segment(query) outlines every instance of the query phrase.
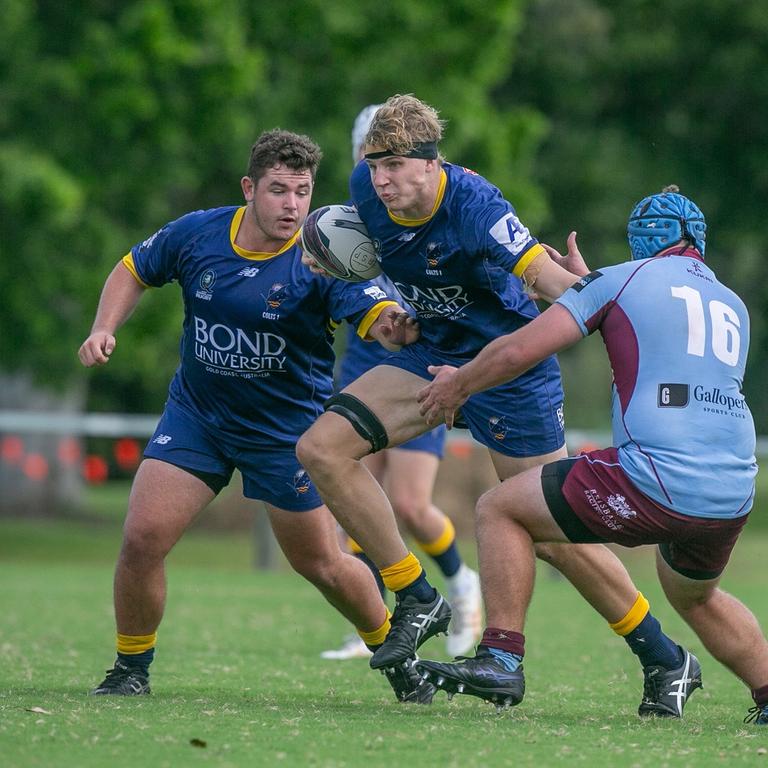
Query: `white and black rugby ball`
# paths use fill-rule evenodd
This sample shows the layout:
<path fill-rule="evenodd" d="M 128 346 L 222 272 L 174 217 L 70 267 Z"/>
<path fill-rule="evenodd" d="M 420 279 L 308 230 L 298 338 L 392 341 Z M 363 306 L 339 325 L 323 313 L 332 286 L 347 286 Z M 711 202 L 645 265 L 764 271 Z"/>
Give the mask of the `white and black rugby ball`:
<path fill-rule="evenodd" d="M 309 214 L 303 225 L 301 232 L 301 244 L 303 249 L 310 254 L 324 271 L 335 277 L 351 282 L 359 282 L 371 279 L 382 273 L 376 255 L 376 248 L 355 208 L 344 205 L 329 205 L 317 209 Z"/>

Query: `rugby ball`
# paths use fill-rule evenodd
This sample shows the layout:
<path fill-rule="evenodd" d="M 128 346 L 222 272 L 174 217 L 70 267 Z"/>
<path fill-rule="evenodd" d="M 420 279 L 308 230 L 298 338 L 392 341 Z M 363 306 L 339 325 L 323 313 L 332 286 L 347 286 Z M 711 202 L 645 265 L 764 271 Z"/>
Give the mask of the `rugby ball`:
<path fill-rule="evenodd" d="M 310 254 L 324 271 L 335 277 L 351 282 L 359 282 L 371 279 L 381 274 L 374 243 L 369 236 L 365 226 L 354 207 L 343 205 L 330 205 L 317 209 L 309 214 L 302 227 L 301 234 L 301 243 L 303 250 Z"/>

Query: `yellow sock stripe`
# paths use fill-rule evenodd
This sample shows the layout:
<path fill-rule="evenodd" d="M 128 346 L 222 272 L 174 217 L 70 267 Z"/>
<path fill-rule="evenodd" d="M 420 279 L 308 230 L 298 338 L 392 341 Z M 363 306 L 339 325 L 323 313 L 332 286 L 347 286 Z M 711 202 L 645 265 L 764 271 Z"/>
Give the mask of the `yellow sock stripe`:
<path fill-rule="evenodd" d="M 117 652 L 125 654 L 138 654 L 153 648 L 156 644 L 157 632 L 147 635 L 134 636 L 117 633 Z"/>
<path fill-rule="evenodd" d="M 646 616 L 649 611 L 649 601 L 639 592 L 637 599 L 626 615 L 616 623 L 609 623 L 609 625 L 614 632 L 621 636 L 626 636 L 636 628 Z"/>
<path fill-rule="evenodd" d="M 427 554 L 431 556 L 438 556 L 447 551 L 454 542 L 456 537 L 455 528 L 451 520 L 447 517 L 444 517 L 445 523 L 444 530 L 438 538 L 431 542 L 417 542 L 419 547 Z"/>
<path fill-rule="evenodd" d="M 414 582 L 421 574 L 423 570 L 419 561 L 413 553 L 409 552 L 407 556 L 400 561 L 381 570 L 380 571 L 385 587 L 391 591 L 395 592 L 400 590 Z"/>
<path fill-rule="evenodd" d="M 364 550 L 360 546 L 352 537 L 348 537 L 347 544 L 349 551 L 353 554 L 358 554 L 363 553 Z"/>
<path fill-rule="evenodd" d="M 385 621 L 380 627 L 373 631 L 367 632 L 357 629 L 358 634 L 365 643 L 370 646 L 377 646 L 383 643 L 390 629 L 390 620 L 391 614 L 387 608 Z"/>

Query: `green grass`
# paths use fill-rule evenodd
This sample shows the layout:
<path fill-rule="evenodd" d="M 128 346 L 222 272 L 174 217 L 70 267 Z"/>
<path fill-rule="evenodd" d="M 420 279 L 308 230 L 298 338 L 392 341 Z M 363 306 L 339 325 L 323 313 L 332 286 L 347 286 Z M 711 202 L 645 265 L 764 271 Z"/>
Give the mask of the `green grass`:
<path fill-rule="evenodd" d="M 366 661 L 324 662 L 318 652 L 337 643 L 348 628 L 306 583 L 283 567 L 271 573 L 251 570 L 251 537 L 190 531 L 172 554 L 169 564 L 169 599 L 152 673 L 153 696 L 134 699 L 90 698 L 84 695 L 113 660 L 112 570 L 119 543 L 119 522 L 83 523 L 0 521 L 0 764 L 7 767 L 238 766 L 538 766 L 723 766 L 768 764 L 768 731 L 744 726 L 741 721 L 751 700 L 742 685 L 712 660 L 663 600 L 653 577 L 650 550 L 628 553 L 626 562 L 666 630 L 697 653 L 703 662 L 705 689 L 693 696 L 682 722 L 642 722 L 635 715 L 642 685 L 639 667 L 627 649 L 566 583 L 541 570 L 527 629 L 527 695 L 520 707 L 501 715 L 475 698 L 457 697 L 449 704 L 442 693 L 430 708 L 398 705 L 383 677 L 368 670 Z M 746 601 L 766 624 L 768 601 L 760 574 L 768 536 L 760 531 L 742 539 L 723 586 Z M 444 658 L 440 639 L 426 645 L 422 655 Z"/>

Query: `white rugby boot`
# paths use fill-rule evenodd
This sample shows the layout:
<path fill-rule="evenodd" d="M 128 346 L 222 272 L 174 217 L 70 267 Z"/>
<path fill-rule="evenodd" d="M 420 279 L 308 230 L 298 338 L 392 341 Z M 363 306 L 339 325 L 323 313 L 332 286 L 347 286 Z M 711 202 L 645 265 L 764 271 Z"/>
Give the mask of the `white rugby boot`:
<path fill-rule="evenodd" d="M 452 577 L 447 580 L 448 588 L 448 600 L 453 612 L 453 617 L 446 640 L 446 652 L 453 657 L 467 654 L 480 639 L 482 630 L 482 602 L 479 575 L 463 563 L 458 572 Z"/>

